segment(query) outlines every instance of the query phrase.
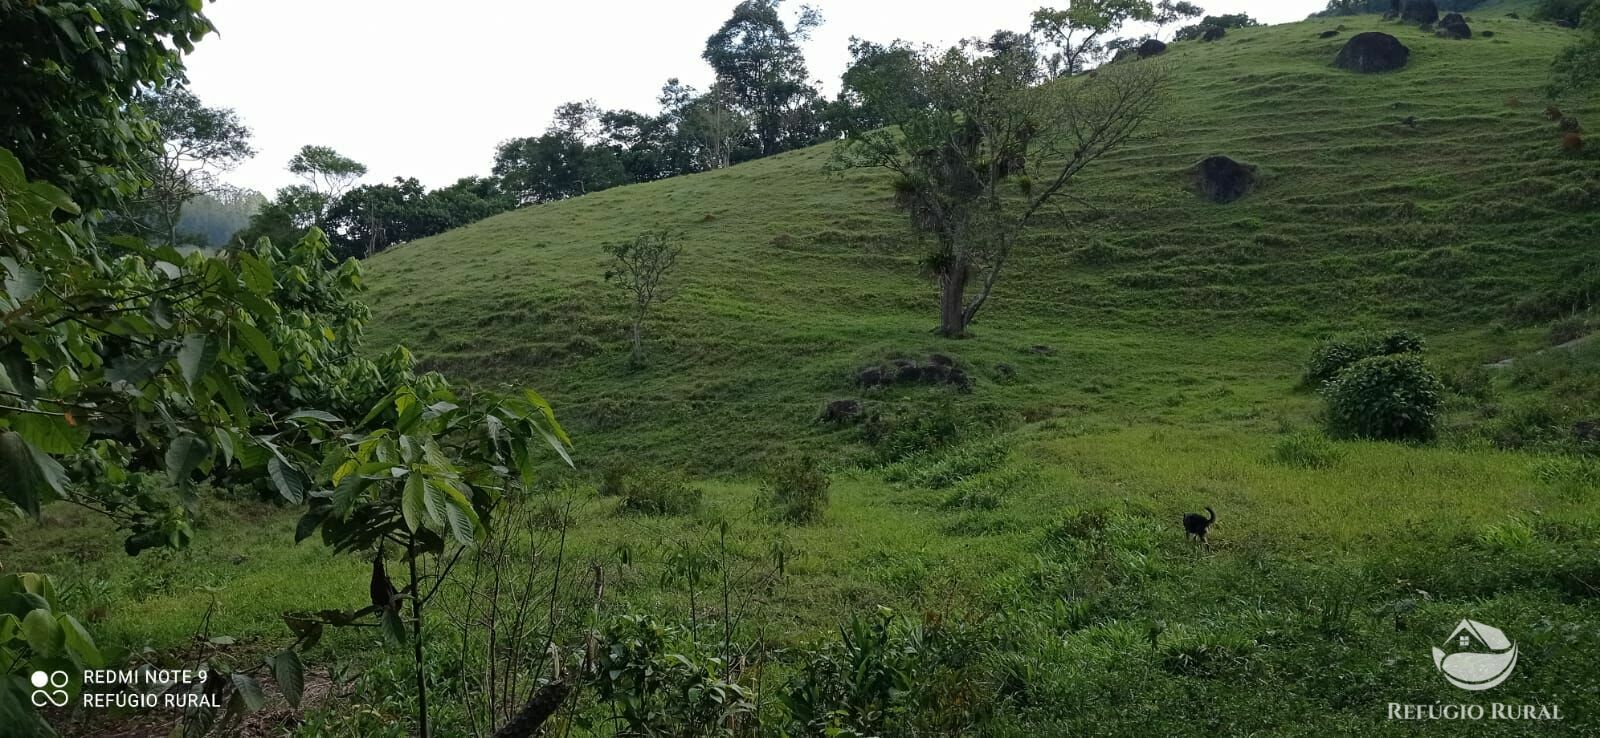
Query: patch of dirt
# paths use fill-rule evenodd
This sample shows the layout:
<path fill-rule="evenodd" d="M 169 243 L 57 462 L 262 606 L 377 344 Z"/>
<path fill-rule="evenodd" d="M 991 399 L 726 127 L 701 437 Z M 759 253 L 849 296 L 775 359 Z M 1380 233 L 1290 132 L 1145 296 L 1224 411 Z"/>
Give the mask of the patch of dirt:
<path fill-rule="evenodd" d="M 1556 351 L 1571 350 L 1600 336 L 1600 332 L 1581 337 L 1556 346 L 1538 351 L 1523 357 L 1514 357 L 1506 358 L 1496 362 L 1486 363 L 1482 367 L 1494 370 L 1500 370 L 1512 367 L 1517 361 L 1534 356 L 1541 355 Z"/>

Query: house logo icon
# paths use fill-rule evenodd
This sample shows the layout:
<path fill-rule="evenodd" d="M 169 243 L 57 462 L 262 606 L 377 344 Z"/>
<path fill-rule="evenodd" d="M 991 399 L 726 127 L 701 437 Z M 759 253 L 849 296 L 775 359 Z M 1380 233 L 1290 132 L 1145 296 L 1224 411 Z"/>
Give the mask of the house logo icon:
<path fill-rule="evenodd" d="M 1510 676 L 1517 662 L 1518 650 L 1500 629 L 1466 618 L 1461 621 L 1447 641 L 1446 647 L 1454 650 L 1449 653 L 1437 646 L 1432 649 L 1434 664 L 1452 685 L 1464 690 L 1483 691 L 1498 686 Z"/>

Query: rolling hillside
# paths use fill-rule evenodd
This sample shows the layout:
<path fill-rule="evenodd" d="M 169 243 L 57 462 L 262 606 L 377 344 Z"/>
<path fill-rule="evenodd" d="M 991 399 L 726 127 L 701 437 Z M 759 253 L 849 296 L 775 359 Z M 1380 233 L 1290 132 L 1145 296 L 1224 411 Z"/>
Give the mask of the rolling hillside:
<path fill-rule="evenodd" d="M 1561 153 L 1541 92 L 1548 61 L 1572 36 L 1552 26 L 1479 13 L 1472 24 L 1494 36 L 1458 43 L 1365 16 L 1234 31 L 1219 43 L 1178 43 L 1162 60 L 1174 72 L 1171 104 L 1160 128 L 1100 165 L 1081 184 L 1087 207 L 1035 230 L 1024 257 L 1012 266 L 970 341 L 934 341 L 934 287 L 917 276 L 915 238 L 891 207 L 884 181 L 859 172 L 840 177 L 823 172 L 832 147 L 822 146 L 715 172 L 608 191 L 557 204 L 528 208 L 384 254 L 370 262 L 377 346 L 403 339 L 432 367 L 475 381 L 532 383 L 557 403 L 590 460 L 624 452 L 712 471 L 749 469 L 778 442 L 821 443 L 815 420 L 825 401 L 854 396 L 854 371 L 889 356 L 945 352 L 969 365 L 980 382 L 965 402 L 991 404 L 1035 421 L 1058 416 L 1158 424 L 1213 416 L 1219 408 L 1204 395 L 1228 392 L 1227 412 L 1265 417 L 1303 405 L 1287 392 L 1313 338 L 1358 327 L 1405 326 L 1425 332 L 1453 365 L 1482 364 L 1537 347 L 1560 305 L 1513 314 L 1518 303 L 1556 302 L 1576 279 L 1593 279 L 1600 185 L 1593 159 Z M 655 326 L 648 369 L 627 370 L 622 303 L 603 285 L 600 245 L 663 226 L 683 231 L 682 290 Z M 1212 205 L 1188 190 L 1186 167 L 1215 153 L 1261 166 L 1266 182 L 1234 205 Z M 1414 51 L 1410 66 L 1395 74 L 1359 77 L 1329 65 L 1349 35 L 1379 27 L 1398 34 Z M 992 369 L 1003 362 L 1016 368 L 1016 381 L 1002 386 Z M 1027 352 L 1036 344 L 1054 348 L 1054 357 Z"/>
<path fill-rule="evenodd" d="M 555 526 L 584 591 L 569 604 L 576 619 L 638 614 L 699 632 L 668 647 L 708 652 L 722 637 L 751 646 L 761 667 L 741 675 L 770 714 L 805 648 L 839 642 L 842 623 L 893 609 L 914 635 L 903 653 L 951 661 L 907 680 L 896 735 L 1100 736 L 1600 735 L 1600 462 L 1573 440 L 1575 421 L 1600 417 L 1600 340 L 1587 340 L 1600 290 L 1600 154 L 1562 152 L 1542 94 L 1548 63 L 1573 32 L 1503 15 L 1524 5 L 1500 2 L 1470 15 L 1478 39 L 1452 42 L 1366 15 L 1234 31 L 1218 43 L 1178 43 L 1159 60 L 1173 71 L 1171 99 L 1159 127 L 1092 170 L 1075 204 L 1037 228 L 967 340 L 935 339 L 935 287 L 917 276 L 918 246 L 878 175 L 826 173 L 827 145 L 707 173 L 522 209 L 381 254 L 368 263 L 373 351 L 403 340 L 430 367 L 478 385 L 531 385 L 549 398 L 576 441 L 578 476 L 539 488 L 525 536 L 548 541 Z M 55 573 L 119 603 L 95 631 L 116 645 L 190 648 L 198 625 L 252 647 L 286 638 L 279 614 L 293 609 L 366 606 L 370 563 L 294 540 L 295 516 L 274 504 L 212 505 L 192 550 L 131 558 L 83 554 L 120 545 L 112 525 L 58 505 L 6 565 Z M 1312 343 L 1329 334 L 1390 327 L 1419 332 L 1448 388 L 1448 426 L 1433 444 L 1329 440 L 1318 431 L 1320 398 L 1299 383 Z M 365 671 L 298 735 L 399 735 L 412 703 L 383 688 L 408 676 L 405 655 L 357 629 L 329 634 L 312 662 Z M 651 327 L 648 365 L 630 369 L 622 299 L 604 280 L 602 245 L 666 226 L 682 231 L 681 287 Z M 1516 674 L 1486 697 L 1450 687 L 1429 657 L 1464 617 L 1501 628 L 1521 649 Z M 757 480 L 773 459 L 803 450 L 820 457 L 833 483 L 823 517 L 804 526 L 773 519 Z M 823 406 L 841 398 L 864 401 L 868 414 L 960 427 L 953 442 L 887 460 L 867 425 L 822 422 Z M 1482 702 L 1562 706 L 1562 724 L 1392 720 L 1386 705 Z M 705 495 L 697 509 L 646 515 L 593 483 L 620 463 L 650 486 L 680 474 Z M 974 386 L 858 388 L 862 368 L 935 353 L 955 358 Z M 1396 33 L 1414 54 L 1399 73 L 1361 77 L 1330 66 L 1343 42 L 1365 29 Z M 1234 204 L 1215 205 L 1190 190 L 1190 166 L 1217 153 L 1260 166 L 1262 186 Z M 1185 540 L 1182 515 L 1211 506 L 1219 519 L 1206 546 Z M 680 564 L 694 556 L 715 566 L 696 599 Z M 446 696 L 471 693 L 454 663 L 433 673 Z M 741 617 L 708 604 L 727 573 L 721 583 Z M 1600 107 L 1561 100 L 1566 112 L 1590 120 Z M 604 603 L 589 593 L 589 571 L 605 574 Z M 525 569 L 543 577 L 550 563 L 540 552 Z M 572 735 L 613 735 L 604 721 Z"/>

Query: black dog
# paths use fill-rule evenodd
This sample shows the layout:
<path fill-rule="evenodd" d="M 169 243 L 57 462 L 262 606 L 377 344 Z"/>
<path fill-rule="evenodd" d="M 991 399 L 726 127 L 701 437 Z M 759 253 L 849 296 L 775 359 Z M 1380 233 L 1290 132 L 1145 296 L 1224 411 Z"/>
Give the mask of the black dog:
<path fill-rule="evenodd" d="M 1213 509 L 1209 506 L 1205 508 L 1210 517 L 1203 516 L 1197 513 L 1186 514 L 1183 519 L 1183 524 L 1188 535 L 1197 539 L 1202 543 L 1206 543 L 1209 529 L 1216 521 L 1216 515 Z"/>

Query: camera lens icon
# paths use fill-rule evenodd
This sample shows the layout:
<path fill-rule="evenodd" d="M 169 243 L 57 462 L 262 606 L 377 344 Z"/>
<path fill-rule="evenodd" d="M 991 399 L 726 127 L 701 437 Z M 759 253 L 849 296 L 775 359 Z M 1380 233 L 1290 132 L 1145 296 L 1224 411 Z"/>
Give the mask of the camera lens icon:
<path fill-rule="evenodd" d="M 63 671 L 46 672 L 42 671 L 34 671 L 31 676 L 31 682 L 35 689 L 31 696 L 32 704 L 36 707 L 52 706 L 57 707 L 65 707 L 70 698 L 65 688 L 69 682 L 69 675 Z"/>

